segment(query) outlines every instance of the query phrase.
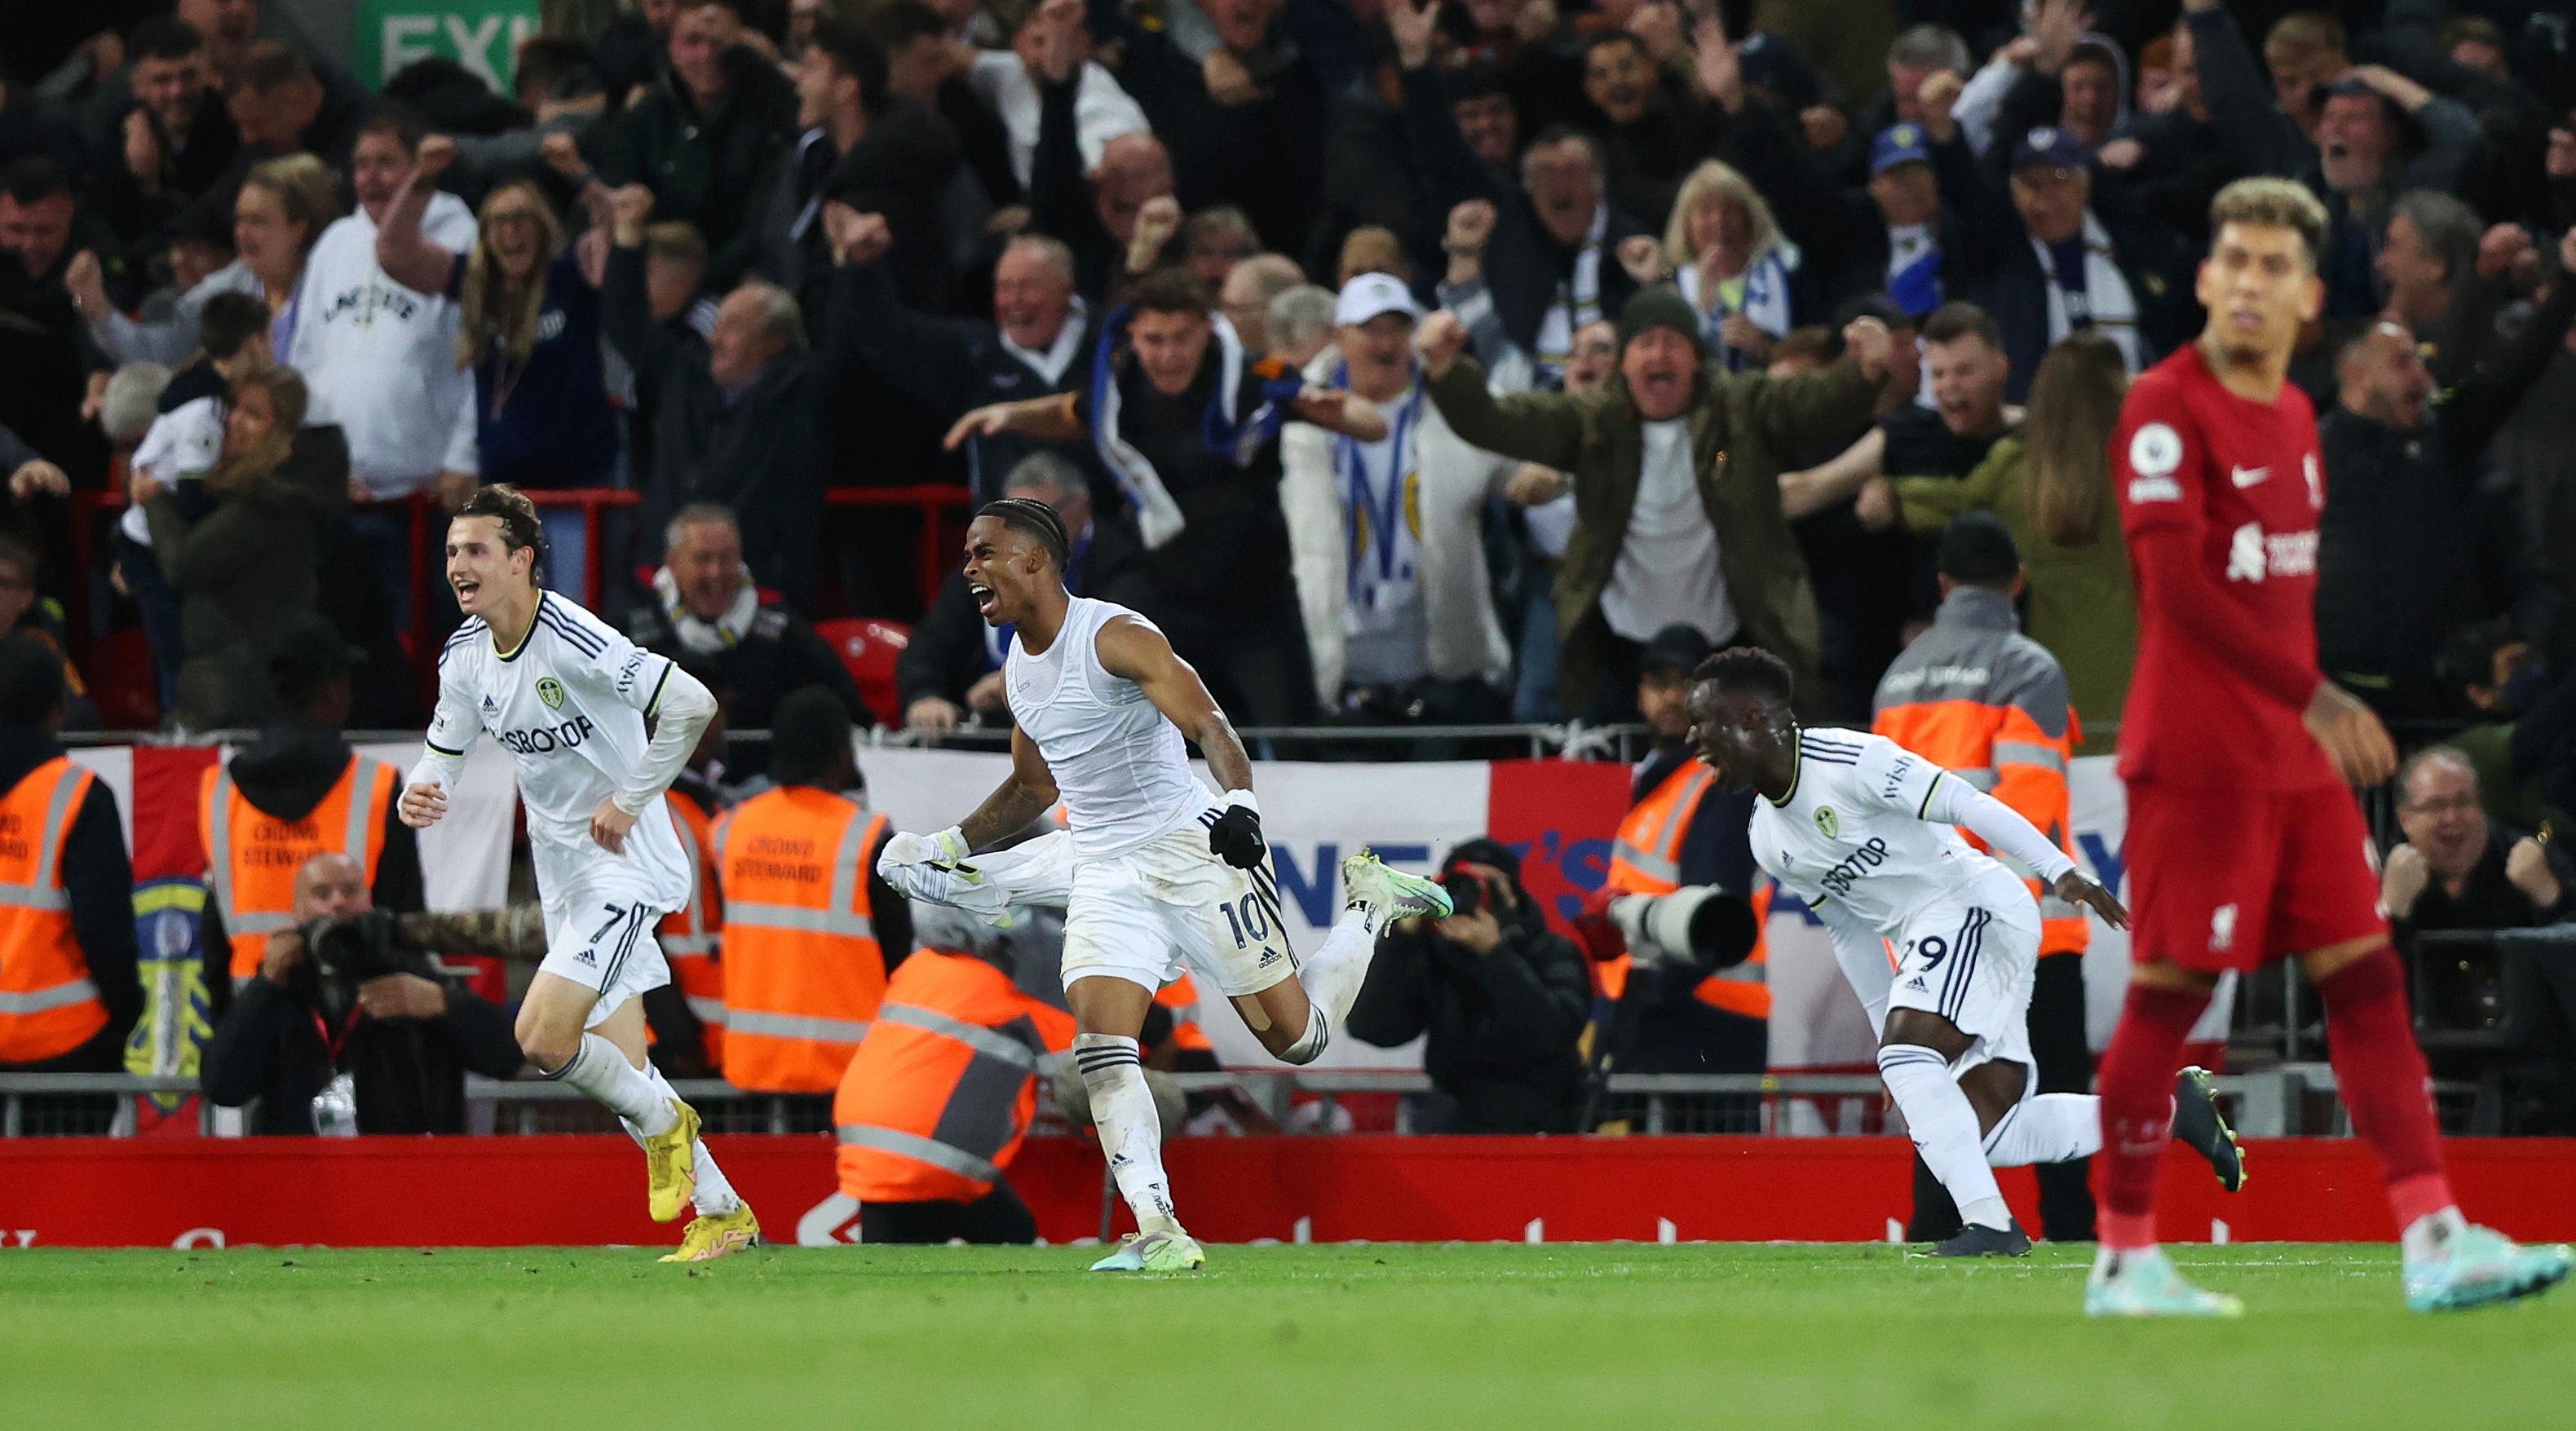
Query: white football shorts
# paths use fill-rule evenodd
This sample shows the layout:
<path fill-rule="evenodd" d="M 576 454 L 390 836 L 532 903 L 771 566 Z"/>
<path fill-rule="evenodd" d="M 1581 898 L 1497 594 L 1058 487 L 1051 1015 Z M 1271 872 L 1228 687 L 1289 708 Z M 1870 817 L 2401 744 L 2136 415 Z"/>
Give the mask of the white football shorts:
<path fill-rule="evenodd" d="M 594 989 L 600 995 L 584 1026 L 594 1029 L 631 998 L 670 983 L 670 972 L 654 931 L 667 911 L 658 908 L 651 880 L 627 864 L 606 860 L 578 863 L 539 857 L 537 875 L 549 946 L 539 970 Z M 572 868 L 547 868 L 566 863 Z"/>
<path fill-rule="evenodd" d="M 1951 1068 L 1955 1075 L 1997 1059 L 2034 1067 L 2028 1041 L 2027 1019 L 2042 931 L 2036 905 L 2021 881 L 2005 876 L 1961 891 L 1968 899 L 1938 901 L 1911 914 L 1893 945 L 1895 961 L 1888 1005 L 1937 1013 L 1976 1041 Z"/>
<path fill-rule="evenodd" d="M 1234 868 L 1208 850 L 1206 830 L 1195 821 L 1135 849 L 1110 857 L 1078 859 L 1073 867 L 1061 960 L 1064 983 L 1095 975 L 1126 979 L 1149 990 L 1159 989 L 1187 966 L 1229 998 L 1258 993 L 1295 974 L 1297 966 L 1282 925 L 1274 875 L 1267 861 L 1251 871 Z"/>

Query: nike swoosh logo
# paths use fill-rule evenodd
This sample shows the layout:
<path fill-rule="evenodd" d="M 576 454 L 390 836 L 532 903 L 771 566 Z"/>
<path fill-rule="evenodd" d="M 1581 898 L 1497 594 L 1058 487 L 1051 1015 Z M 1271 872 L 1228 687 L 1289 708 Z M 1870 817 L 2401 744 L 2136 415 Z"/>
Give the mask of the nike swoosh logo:
<path fill-rule="evenodd" d="M 2240 489 L 2249 488 L 2268 479 L 2269 473 L 2268 467 L 2247 468 L 2234 467 L 2231 474 L 2233 484 Z"/>

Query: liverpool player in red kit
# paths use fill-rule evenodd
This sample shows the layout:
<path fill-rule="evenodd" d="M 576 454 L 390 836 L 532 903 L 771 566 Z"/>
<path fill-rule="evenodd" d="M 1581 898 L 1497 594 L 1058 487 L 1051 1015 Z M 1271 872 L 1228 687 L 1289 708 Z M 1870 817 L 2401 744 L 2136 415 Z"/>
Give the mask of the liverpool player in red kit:
<path fill-rule="evenodd" d="M 2379 1161 L 2402 1238 L 2407 1303 L 2418 1310 L 2464 1307 L 2532 1294 L 2568 1275 L 2566 1247 L 2525 1249 L 2463 1220 L 2453 1202 L 2398 960 L 2378 905 L 2365 828 L 2349 787 L 2384 781 L 2396 758 L 2388 736 L 2367 707 L 2320 676 L 2313 622 L 2319 513 L 2327 499 L 2312 406 L 2284 377 L 2301 328 L 2323 304 L 2315 258 L 2327 227 L 2323 206 L 2297 183 L 2267 178 L 2232 183 L 2212 202 L 2213 249 L 2198 271 L 2197 296 L 2209 314 L 2203 335 L 2141 376 L 2129 392 L 2109 455 L 2139 595 L 2141 643 L 2118 746 L 2129 801 L 2126 849 L 2135 915 L 2133 984 L 2099 1074 L 2106 1168 L 2101 1247 L 2085 1296 L 2088 1315 L 2237 1315 L 2238 1300 L 2190 1287 L 2156 1245 L 2151 1194 L 2173 1118 L 2171 1092 L 2183 1045 L 2220 972 L 2296 956 L 2322 998 L 2340 1094 Z"/>

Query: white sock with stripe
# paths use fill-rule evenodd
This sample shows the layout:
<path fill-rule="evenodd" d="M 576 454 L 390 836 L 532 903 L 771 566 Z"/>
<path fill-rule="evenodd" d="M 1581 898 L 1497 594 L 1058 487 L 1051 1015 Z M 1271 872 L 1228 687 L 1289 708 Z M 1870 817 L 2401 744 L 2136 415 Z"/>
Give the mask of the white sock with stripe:
<path fill-rule="evenodd" d="M 693 1142 L 694 1210 L 700 1215 L 721 1216 L 734 1212 L 742 1206 L 742 1201 L 720 1169 L 702 1138 Z M 648 1075 L 662 1097 L 676 1101 L 679 1096 L 658 1067 L 649 1067 Z M 633 1125 L 628 1124 L 630 1135 L 638 1131 Z"/>
<path fill-rule="evenodd" d="M 1952 1197 L 1964 1221 L 2001 1231 L 2011 1226 L 2011 1217 L 1984 1153 L 1976 1111 L 1951 1076 L 1946 1060 L 1930 1048 L 1905 1043 L 1881 1046 L 1877 1059 L 1883 1080 L 1906 1120 L 1911 1137 L 1930 1169 Z"/>
<path fill-rule="evenodd" d="M 1304 960 L 1298 976 L 1308 995 L 1311 1010 L 1307 1030 L 1279 1057 L 1291 1064 L 1310 1064 L 1329 1044 L 1332 1029 L 1340 1025 L 1357 999 L 1376 948 L 1374 921 L 1368 909 L 1355 903 L 1343 911 L 1316 952 Z"/>
<path fill-rule="evenodd" d="M 677 1121 L 677 1114 L 667 1100 L 670 1095 L 657 1089 L 654 1079 L 632 1065 L 615 1045 L 596 1033 L 585 1033 L 572 1061 L 547 1076 L 572 1085 L 651 1136 L 668 1131 Z"/>
<path fill-rule="evenodd" d="M 1073 1040 L 1073 1053 L 1087 1089 L 1104 1153 L 1121 1194 L 1143 1232 L 1180 1232 L 1160 1154 L 1161 1117 L 1143 1075 L 1136 1038 L 1080 1032 Z"/>
<path fill-rule="evenodd" d="M 2036 1095 L 2005 1114 L 1985 1140 L 1986 1160 L 1990 1167 L 2010 1167 L 2072 1160 L 2098 1153 L 2103 1145 L 2097 1094 L 2054 1093 Z"/>

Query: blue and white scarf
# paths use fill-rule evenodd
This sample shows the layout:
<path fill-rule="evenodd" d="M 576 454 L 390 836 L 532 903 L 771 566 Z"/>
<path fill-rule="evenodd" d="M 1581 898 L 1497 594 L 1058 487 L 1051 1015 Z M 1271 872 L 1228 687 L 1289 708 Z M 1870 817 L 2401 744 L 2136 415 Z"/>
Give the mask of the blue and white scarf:
<path fill-rule="evenodd" d="M 1389 454 L 1383 479 L 1370 470 L 1367 448 L 1381 444 L 1363 444 L 1346 435 L 1335 438 L 1336 466 L 1344 485 L 1344 518 L 1347 559 L 1346 628 L 1355 631 L 1373 628 L 1387 612 L 1401 607 L 1416 584 L 1419 529 L 1419 464 L 1415 450 L 1427 389 L 1416 373 L 1407 394 L 1389 416 L 1389 436 L 1382 445 Z M 1347 363 L 1336 369 L 1334 387 L 1349 387 Z"/>
<path fill-rule="evenodd" d="M 1889 296 L 1906 312 L 1919 318 L 1939 307 L 1943 301 L 1940 270 L 1941 254 L 1933 227 L 1927 223 L 1890 229 L 1887 280 Z"/>
<path fill-rule="evenodd" d="M 1723 283 L 1705 292 L 1701 270 L 1696 263 L 1684 265 L 1674 276 L 1679 293 L 1701 314 L 1704 336 L 1727 372 L 1740 371 L 1755 364 L 1751 354 L 1723 346 L 1718 332 L 1724 319 L 1739 310 L 1774 339 L 1784 336 L 1792 327 L 1789 274 L 1796 265 L 1796 253 L 1776 246 L 1766 249 L 1752 261 L 1744 275 L 1741 307 L 1727 306 Z"/>
<path fill-rule="evenodd" d="M 1181 533 L 1186 519 L 1149 460 L 1119 434 L 1119 418 L 1122 401 L 1114 359 L 1132 310 L 1123 307 L 1112 313 L 1102 328 L 1095 350 L 1091 389 L 1091 431 L 1095 449 L 1137 514 L 1141 536 L 1147 549 L 1157 549 Z M 1211 323 L 1220 358 L 1216 387 L 1202 421 L 1202 442 L 1205 450 L 1238 466 L 1248 466 L 1264 442 L 1274 439 L 1291 403 L 1303 386 L 1299 375 L 1274 357 L 1253 361 L 1253 371 L 1263 378 L 1260 405 L 1248 414 L 1237 414 L 1247 356 L 1238 334 L 1222 314 L 1210 313 Z"/>

